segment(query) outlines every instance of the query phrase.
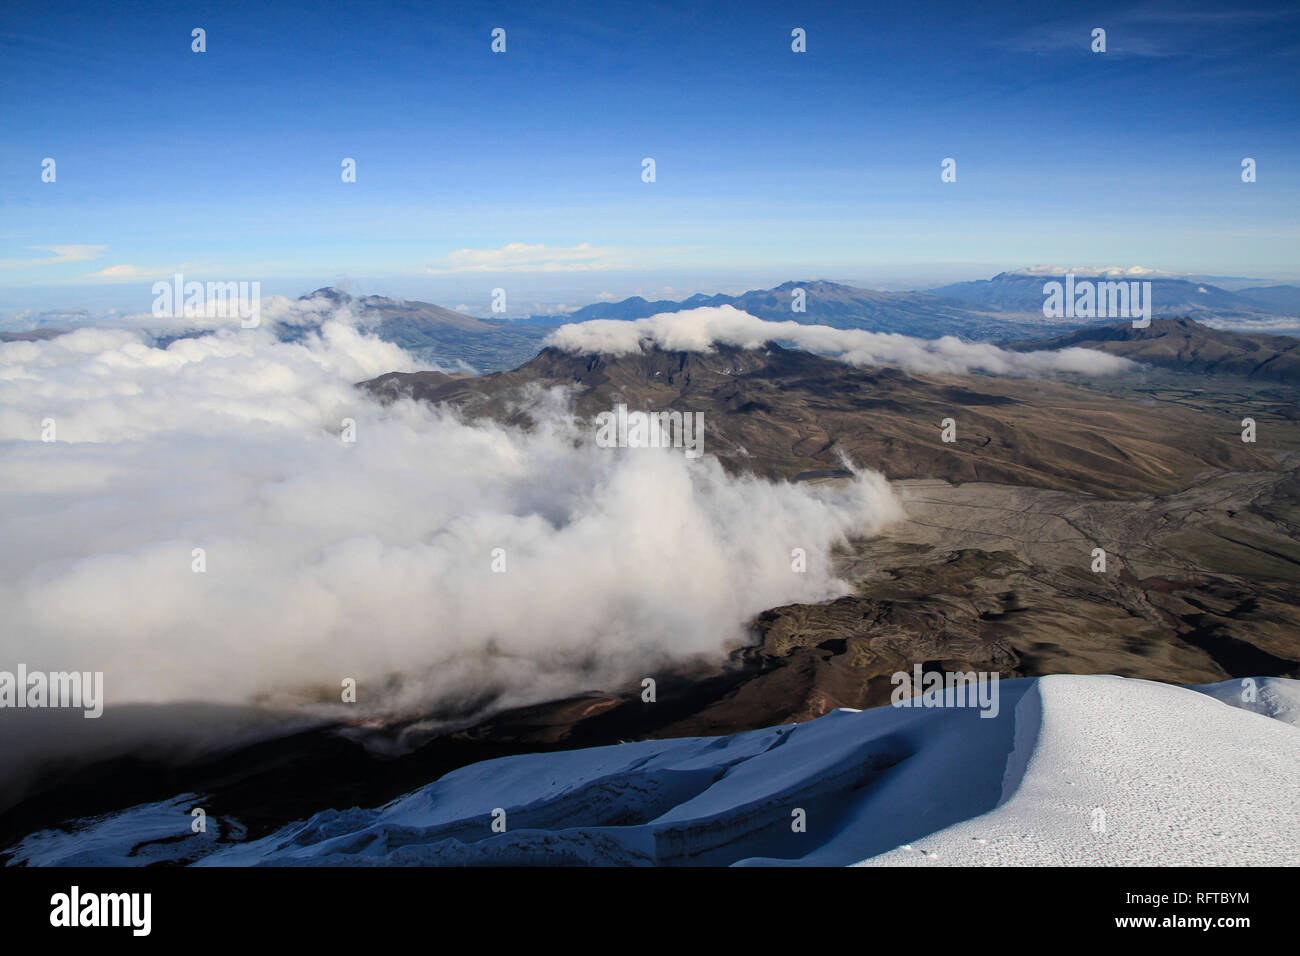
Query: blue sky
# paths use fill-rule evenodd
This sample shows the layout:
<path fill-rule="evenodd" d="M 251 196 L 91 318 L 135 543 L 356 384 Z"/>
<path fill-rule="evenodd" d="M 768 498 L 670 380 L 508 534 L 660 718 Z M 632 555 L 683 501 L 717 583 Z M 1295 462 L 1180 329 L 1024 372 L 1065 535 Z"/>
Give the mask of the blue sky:
<path fill-rule="evenodd" d="M 482 312 L 494 285 L 517 291 L 511 311 L 581 305 L 598 298 L 730 290 L 813 276 L 917 287 L 1029 265 L 1142 266 L 1176 272 L 1300 278 L 1300 10 L 1293 4 L 913 4 L 476 3 L 262 3 L 76 4 L 8 2 L 0 10 L 0 310 L 109 306 L 147 310 L 151 282 L 182 270 L 188 279 L 261 280 L 264 290 L 292 294 L 345 278 L 358 290 L 425 297 Z M 1107 53 L 1089 51 L 1092 28 L 1107 29 Z M 1241 183 L 1241 159 L 1257 160 L 1258 182 Z M 957 182 L 940 182 L 942 158 L 957 159 Z M 342 158 L 357 160 L 357 182 L 340 182 Z M 807 53 L 791 52 L 792 28 L 807 30 Z M 192 28 L 206 29 L 206 53 L 190 52 Z M 506 53 L 490 52 L 492 28 L 506 29 Z M 657 182 L 641 182 L 642 158 L 655 158 Z M 43 158 L 56 159 L 56 182 L 41 182 Z"/>

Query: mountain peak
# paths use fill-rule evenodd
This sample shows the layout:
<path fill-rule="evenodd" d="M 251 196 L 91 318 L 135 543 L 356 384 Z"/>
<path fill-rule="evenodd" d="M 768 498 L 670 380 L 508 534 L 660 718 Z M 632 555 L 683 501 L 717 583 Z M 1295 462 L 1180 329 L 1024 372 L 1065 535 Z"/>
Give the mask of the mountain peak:
<path fill-rule="evenodd" d="M 299 301 L 305 301 L 313 299 L 322 298 L 334 302 L 346 302 L 353 301 L 353 297 L 348 292 L 331 286 L 322 287 L 307 294 L 299 297 Z"/>

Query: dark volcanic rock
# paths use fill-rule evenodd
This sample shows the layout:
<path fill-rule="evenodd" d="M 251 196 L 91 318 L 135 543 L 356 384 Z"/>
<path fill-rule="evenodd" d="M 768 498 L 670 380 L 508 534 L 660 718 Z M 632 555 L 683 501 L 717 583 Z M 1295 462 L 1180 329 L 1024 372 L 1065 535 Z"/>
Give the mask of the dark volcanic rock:
<path fill-rule="evenodd" d="M 406 396 L 512 422 L 527 422 L 530 387 L 562 385 L 574 388 L 576 413 L 587 420 L 621 402 L 632 408 L 704 412 L 706 451 L 732 470 L 791 479 L 804 472 L 842 467 L 841 453 L 892 478 L 939 477 L 955 481 L 992 481 L 1112 495 L 1174 491 L 1206 468 L 1248 470 L 1274 467 L 1270 456 L 1242 442 L 1236 421 L 1170 405 L 1157 410 L 1137 402 L 1059 383 L 978 376 L 915 376 L 894 368 L 853 368 L 839 361 L 770 344 L 759 350 L 720 346 L 708 353 L 667 351 L 652 347 L 626 355 L 579 355 L 548 347 L 516 370 L 454 381 L 437 373 L 390 373 L 360 386 L 388 400 Z M 939 423 L 950 416 L 958 423 L 958 441 L 944 444 Z"/>

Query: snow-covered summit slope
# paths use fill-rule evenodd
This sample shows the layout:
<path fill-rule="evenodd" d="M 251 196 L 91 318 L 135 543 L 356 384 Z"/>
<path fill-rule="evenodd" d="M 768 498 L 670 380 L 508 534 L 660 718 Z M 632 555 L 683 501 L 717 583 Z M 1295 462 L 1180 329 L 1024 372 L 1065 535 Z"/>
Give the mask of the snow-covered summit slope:
<path fill-rule="evenodd" d="M 722 737 L 648 741 L 577 751 L 509 757 L 462 768 L 377 810 L 326 811 L 256 841 L 229 844 L 200 835 L 175 839 L 189 829 L 188 802 L 181 800 L 137 808 L 72 832 L 29 836 L 14 859 L 34 864 L 154 862 L 164 846 L 171 859 L 208 865 L 581 864 L 909 865 L 1054 864 L 1300 864 L 1300 681 L 1256 679 L 1256 699 L 1243 702 L 1240 680 L 1194 689 L 1108 676 L 1055 676 L 1001 682 L 998 716 L 984 719 L 977 709 L 885 707 L 863 712 L 840 710 L 812 722 Z M 494 811 L 504 810 L 505 832 L 493 832 Z"/>
<path fill-rule="evenodd" d="M 1110 677 L 1057 677 L 1044 678 L 1016 707 L 1016 748 L 1008 762 L 1002 802 L 993 810 L 864 862 L 871 865 L 921 864 L 1170 865 L 1211 864 L 1300 865 L 1300 729 L 1250 711 L 1255 705 L 1241 702 L 1241 681 L 1213 685 L 1200 695 L 1169 685 Z M 1297 681 L 1256 681 L 1269 685 L 1294 699 Z M 850 843 L 856 820 L 844 827 Z"/>
<path fill-rule="evenodd" d="M 1229 680 L 1213 684 L 1203 685 L 1192 688 L 1231 705 L 1282 721 L 1300 728 L 1300 681 L 1276 678 L 1254 678 L 1245 680 Z M 1250 699 L 1243 699 L 1243 694 L 1248 694 Z"/>

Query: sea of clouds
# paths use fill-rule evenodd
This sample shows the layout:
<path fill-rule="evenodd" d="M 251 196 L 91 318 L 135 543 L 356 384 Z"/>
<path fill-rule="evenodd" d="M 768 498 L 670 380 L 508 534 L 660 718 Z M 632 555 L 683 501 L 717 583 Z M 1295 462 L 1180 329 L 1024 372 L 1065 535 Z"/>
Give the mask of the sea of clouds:
<path fill-rule="evenodd" d="M 104 671 L 106 715 L 126 704 L 250 704 L 336 716 L 449 715 L 548 699 L 654 675 L 669 663 L 701 654 L 716 659 L 747 638 L 746 623 L 766 607 L 831 598 L 848 590 L 832 571 L 830 553 L 846 537 L 876 533 L 903 513 L 883 477 L 866 469 L 838 489 L 730 476 L 713 459 L 687 460 L 679 450 L 598 448 L 591 424 L 574 420 L 564 390 L 547 393 L 529 430 L 460 418 L 454 411 L 404 400 L 383 406 L 354 384 L 385 372 L 417 369 L 409 354 L 366 333 L 342 310 L 297 342 L 278 341 L 273 329 L 297 304 L 264 305 L 262 328 L 220 328 L 159 347 L 140 329 L 84 328 L 52 339 L 0 345 L 0 669 Z M 356 705 L 339 702 L 344 677 L 359 682 Z M 807 552 L 807 573 L 791 570 L 795 547 Z M 341 440 L 344 418 L 355 420 L 356 442 Z M 195 548 L 205 551 L 206 572 L 192 571 Z M 504 549 L 505 573 L 492 571 L 494 549 Z M 57 441 L 40 440 L 51 419 Z"/>

